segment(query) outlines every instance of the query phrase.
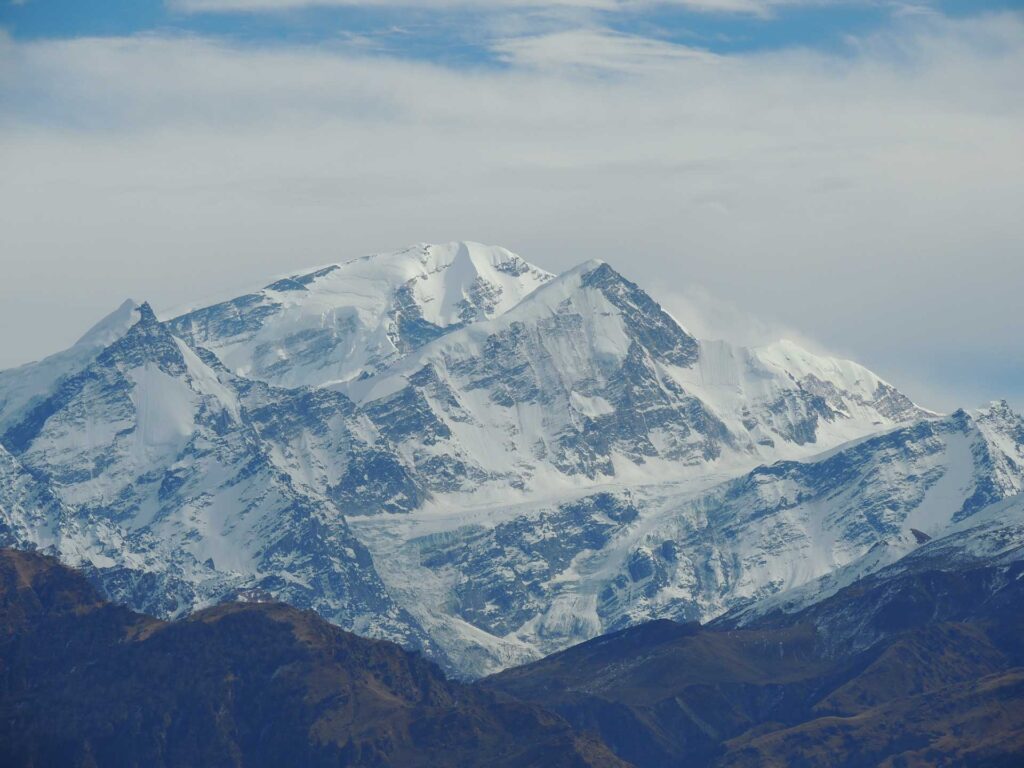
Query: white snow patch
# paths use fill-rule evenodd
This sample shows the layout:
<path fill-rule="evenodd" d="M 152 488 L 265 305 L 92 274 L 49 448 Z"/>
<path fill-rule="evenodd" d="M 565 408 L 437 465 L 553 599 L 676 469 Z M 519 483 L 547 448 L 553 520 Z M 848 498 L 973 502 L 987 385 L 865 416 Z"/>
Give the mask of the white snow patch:
<path fill-rule="evenodd" d="M 137 450 L 143 453 L 176 456 L 195 430 L 196 395 L 185 382 L 167 374 L 154 364 L 148 363 L 144 366 L 129 371 L 128 376 L 135 383 L 131 397 L 137 413 L 136 430 Z"/>

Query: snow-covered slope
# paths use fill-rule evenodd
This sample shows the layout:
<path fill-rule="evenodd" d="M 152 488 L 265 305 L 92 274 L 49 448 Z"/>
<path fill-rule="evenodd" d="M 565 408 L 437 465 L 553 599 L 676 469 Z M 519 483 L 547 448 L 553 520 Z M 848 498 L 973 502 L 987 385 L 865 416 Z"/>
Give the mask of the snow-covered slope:
<path fill-rule="evenodd" d="M 503 313 L 552 276 L 505 249 L 464 242 L 441 245 L 417 245 L 401 251 L 373 255 L 277 280 L 258 292 L 182 315 L 169 322 L 174 333 L 192 344 L 212 350 L 231 371 L 254 379 L 285 386 L 316 385 L 346 381 L 381 369 L 413 349 L 455 327 Z"/>
<path fill-rule="evenodd" d="M 386 583 L 444 646 L 477 674 L 554 651 L 599 634 L 657 617 L 706 621 L 729 610 L 778 604 L 773 595 L 804 606 L 914 551 L 923 542 L 964 525 L 983 509 L 1018 492 L 1024 477 L 1024 421 L 1001 402 L 972 415 L 962 411 L 945 418 L 927 419 L 858 441 L 805 461 L 783 461 L 716 484 L 712 476 L 693 481 L 605 489 L 539 502 L 461 510 L 430 508 L 399 518 L 393 516 L 359 520 L 356 531 L 374 553 Z"/>
<path fill-rule="evenodd" d="M 962 520 L 946 529 L 941 536 L 927 542 L 907 556 L 887 567 L 882 574 L 931 569 L 948 570 L 980 564 L 1004 564 L 1024 560 L 1024 496 L 1017 495 L 992 504 L 973 515 Z"/>
<path fill-rule="evenodd" d="M 461 675 L 481 674 L 656 615 L 704 619 L 782 594 L 808 599 L 886 565 L 1024 488 L 1024 422 L 1004 404 L 940 419 L 856 363 L 815 355 L 786 341 L 758 349 L 696 339 L 644 292 L 605 263 L 591 261 L 554 278 L 501 248 L 456 244 L 413 248 L 347 262 L 275 282 L 262 291 L 160 323 L 148 306 L 127 303 L 68 351 L 0 375 L 0 542 L 48 550 L 88 570 L 112 598 L 168 617 L 251 589 L 269 592 L 358 631 L 420 647 Z"/>
<path fill-rule="evenodd" d="M 432 491 L 476 494 L 489 487 L 507 495 L 510 489 L 532 492 L 578 487 L 581 482 L 652 481 L 669 474 L 740 470 L 765 460 L 809 455 L 847 440 L 928 415 L 861 365 L 814 356 L 787 342 L 758 351 L 696 340 L 638 287 L 601 262 L 588 262 L 555 278 L 499 317 L 448 333 L 375 376 L 349 383 L 344 387 L 398 447 Z"/>
<path fill-rule="evenodd" d="M 122 336 L 139 318 L 139 310 L 133 301 L 127 300 L 117 309 L 94 326 L 74 346 L 39 361 L 27 364 L 14 369 L 0 371 L 0 436 L 4 433 L 21 414 L 32 404 L 47 397 L 62 378 L 76 373 L 85 367 L 106 347 Z"/>
<path fill-rule="evenodd" d="M 931 467 L 922 478 L 932 484 L 900 528 L 881 538 L 862 555 L 831 569 L 825 567 L 815 579 L 784 587 L 780 592 L 734 611 L 737 621 L 746 622 L 775 610 L 794 612 L 817 602 L 871 573 L 895 573 L 903 569 L 954 568 L 986 562 L 993 564 L 1010 559 L 1024 559 L 1024 425 L 1024 421 L 1003 400 L 970 415 L 960 412 L 938 424 L 945 445 L 957 452 L 929 453 Z M 874 487 L 897 499 L 900 488 L 910 489 L 905 467 L 897 467 L 881 483 L 875 480 Z M 911 474 L 909 479 L 917 482 L 923 479 Z M 960 428 L 947 429 L 953 423 Z"/>
<path fill-rule="evenodd" d="M 895 425 L 938 414 L 923 409 L 868 369 L 852 361 L 814 354 L 792 342 L 783 340 L 770 345 L 752 348 L 718 341 L 701 341 L 699 363 L 678 375 L 680 382 L 715 409 L 735 432 L 747 430 L 756 444 L 795 455 L 805 455 L 804 447 L 813 445 L 818 452 L 822 446 L 834 445 Z M 795 451 L 785 448 L 787 443 L 798 447 Z"/>
<path fill-rule="evenodd" d="M 62 380 L 51 396 L 35 404 L 5 435 L 11 489 L 4 513 L 13 522 L 8 535 L 90 568 L 109 594 L 143 610 L 173 617 L 242 590 L 263 590 L 301 606 L 312 607 L 343 626 L 416 645 L 429 643 L 409 616 L 394 605 L 375 570 L 369 552 L 353 537 L 329 487 L 312 494 L 273 461 L 288 443 L 260 437 L 259 427 L 273 431 L 257 410 L 270 407 L 266 388 L 240 384 L 224 371 L 218 372 L 166 329 L 144 303 L 137 323 L 79 372 Z M 31 498 L 42 498 L 61 520 L 41 522 Z M 348 448 L 336 454 L 336 463 L 351 457 L 353 436 L 346 432 Z M 279 422 L 286 422 L 290 400 L 279 403 Z M 326 424 L 336 437 L 345 425 Z M 340 407 L 330 417 L 344 420 L 346 413 Z M 248 401 L 258 406 L 255 416 L 248 414 Z M 305 408 L 305 424 L 314 418 Z M 278 423 L 277 436 L 288 432 Z"/>
<path fill-rule="evenodd" d="M 58 549 L 63 525 L 70 516 L 70 511 L 60 501 L 45 482 L 39 480 L 28 473 L 16 458 L 0 445 L 0 546 L 36 549 Z"/>
<path fill-rule="evenodd" d="M 1002 404 L 972 415 L 961 410 L 946 418 L 923 421 L 855 443 L 806 462 L 782 462 L 762 468 L 660 511 L 624 556 L 627 567 L 644 576 L 614 583 L 606 596 L 608 614 L 620 623 L 651 614 L 705 619 L 726 610 L 795 588 L 844 569 L 857 576 L 883 566 L 995 502 L 1018 493 L 1024 478 L 1024 421 Z M 666 547 L 675 554 L 666 560 Z"/>
<path fill-rule="evenodd" d="M 859 559 L 807 583 L 738 609 L 723 617 L 724 621 L 742 625 L 751 623 L 776 612 L 791 614 L 817 604 L 867 576 L 874 575 L 881 579 L 933 570 L 942 571 L 964 570 L 981 566 L 1002 566 L 1024 561 L 1024 495 L 1017 494 L 989 505 L 976 513 L 945 528 L 937 538 L 901 535 L 878 543 Z"/>

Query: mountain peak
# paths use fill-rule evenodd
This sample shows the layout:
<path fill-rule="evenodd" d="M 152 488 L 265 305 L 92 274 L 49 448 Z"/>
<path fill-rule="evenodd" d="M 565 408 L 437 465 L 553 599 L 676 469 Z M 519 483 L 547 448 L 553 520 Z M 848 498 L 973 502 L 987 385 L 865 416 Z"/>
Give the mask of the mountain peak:
<path fill-rule="evenodd" d="M 175 375 L 183 374 L 187 367 L 178 342 L 167 325 L 159 321 L 149 303 L 144 301 L 133 311 L 138 319 L 126 332 L 106 347 L 96 358 L 96 362 L 101 365 L 112 365 L 124 370 L 152 363 L 157 365 L 166 372 Z"/>
<path fill-rule="evenodd" d="M 990 401 L 988 405 L 977 410 L 977 416 L 981 418 L 995 418 L 999 419 L 1012 418 L 1019 418 L 1019 414 L 1011 407 L 1008 401 L 1004 399 Z"/>
<path fill-rule="evenodd" d="M 283 386 L 320 385 L 351 380 L 374 373 L 448 331 L 505 313 L 553 276 L 503 248 L 461 241 L 444 244 L 418 244 L 401 250 L 370 255 L 279 279 L 260 291 L 182 315 L 168 321 L 173 333 L 195 346 L 202 346 L 217 355 L 228 369 L 248 377 Z"/>
<path fill-rule="evenodd" d="M 619 273 L 606 262 L 604 260 L 595 258 L 587 260 L 575 266 L 566 273 L 568 275 L 575 274 L 587 276 L 596 271 L 603 269 L 620 277 Z"/>
<path fill-rule="evenodd" d="M 147 322 L 147 323 L 158 322 L 156 315 L 151 306 L 148 302 L 144 302 L 137 307 L 140 321 Z"/>
<path fill-rule="evenodd" d="M 141 318 L 141 308 L 131 299 L 126 299 L 120 306 L 93 326 L 75 343 L 74 347 L 102 348 L 107 346 L 123 336 L 125 332 Z"/>
<path fill-rule="evenodd" d="M 518 254 L 499 246 L 488 245 L 472 241 L 453 241 L 445 244 L 422 244 L 418 247 L 442 264 L 446 262 L 453 266 L 471 265 L 477 271 L 484 271 L 490 268 L 508 268 L 519 269 L 523 267 L 531 268 Z"/>
<path fill-rule="evenodd" d="M 531 272 L 549 279 L 554 275 L 531 264 L 517 254 L 503 247 L 465 240 L 440 243 L 430 243 L 422 242 L 392 251 L 383 251 L 332 264 L 301 275 L 294 275 L 289 279 L 296 280 L 325 276 L 335 271 L 362 273 L 367 270 L 381 270 L 408 279 L 448 270 L 453 268 L 457 274 L 465 275 L 470 273 L 484 276 L 493 271 L 515 275 Z"/>
<path fill-rule="evenodd" d="M 99 321 L 72 346 L 38 361 L 24 365 L 18 368 L 0 372 L 0 432 L 14 425 L 36 404 L 46 399 L 64 379 L 75 375 L 88 366 L 94 359 L 129 333 L 133 327 L 139 323 L 145 313 L 133 300 L 127 299 L 115 310 Z"/>
<path fill-rule="evenodd" d="M 660 359 L 681 367 L 691 366 L 698 358 L 699 348 L 696 339 L 688 333 L 648 294 L 604 262 L 592 261 L 585 264 L 593 267 L 582 273 L 582 287 L 599 289 L 607 300 L 627 318 L 632 326 L 631 334 Z"/>

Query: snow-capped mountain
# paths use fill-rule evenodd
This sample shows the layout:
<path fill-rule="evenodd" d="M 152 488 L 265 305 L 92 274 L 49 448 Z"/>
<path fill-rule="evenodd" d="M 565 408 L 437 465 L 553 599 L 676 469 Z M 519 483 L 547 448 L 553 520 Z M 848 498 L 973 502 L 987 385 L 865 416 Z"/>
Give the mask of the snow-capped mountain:
<path fill-rule="evenodd" d="M 605 263 L 590 261 L 555 277 L 500 248 L 457 242 L 365 257 L 278 280 L 263 290 L 161 322 L 147 305 L 125 304 L 64 353 L 0 374 L 0 536 L 7 543 L 50 551 L 88 571 L 110 596 L 138 608 L 169 617 L 254 589 L 311 608 L 347 628 L 419 647 L 461 675 L 481 674 L 655 616 L 704 619 L 803 589 L 825 593 L 830 585 L 884 567 L 1024 487 L 1024 422 L 1003 403 L 977 413 L 937 417 L 855 362 L 815 355 L 787 341 L 756 349 L 697 339 L 642 290 Z"/>
<path fill-rule="evenodd" d="M 573 498 L 460 511 L 425 510 L 406 516 L 359 520 L 356 531 L 375 554 L 385 580 L 428 626 L 443 615 L 446 626 L 429 630 L 458 657 L 468 658 L 464 642 L 487 652 L 478 655 L 479 671 L 509 664 L 506 659 L 535 658 L 579 641 L 656 617 L 705 621 L 748 606 L 767 610 L 783 599 L 803 606 L 893 562 L 1018 492 L 1024 479 L 1024 421 L 1001 403 L 974 414 L 959 411 L 948 417 L 924 420 L 860 440 L 806 461 L 782 461 L 727 480 L 612 487 Z"/>
<path fill-rule="evenodd" d="M 1001 403 L 971 415 L 962 410 L 942 419 L 926 420 L 861 441 L 804 462 L 782 462 L 763 467 L 686 500 L 670 512 L 664 509 L 625 556 L 631 579 L 613 582 L 604 597 L 608 614 L 627 622 L 635 610 L 703 619 L 848 569 L 863 574 L 891 562 L 996 502 L 1019 493 L 1024 477 L 1024 421 Z"/>
<path fill-rule="evenodd" d="M 43 549 L 59 550 L 62 529 L 72 517 L 71 511 L 60 502 L 47 483 L 41 481 L 29 474 L 16 458 L 0 445 L 0 546 L 15 547 L 30 544 Z"/>
<path fill-rule="evenodd" d="M 13 496 L 10 515 L 20 515 L 8 536 L 87 564 L 109 594 L 153 613 L 175 616 L 239 590 L 261 590 L 319 611 L 341 625 L 422 645 L 425 639 L 408 616 L 391 601 L 365 548 L 352 536 L 343 515 L 330 499 L 347 482 L 345 477 L 322 493 L 310 494 L 272 459 L 287 448 L 287 429 L 279 424 L 268 427 L 260 412 L 269 399 L 264 386 L 237 383 L 230 375 L 213 369 L 155 318 L 147 304 L 138 308 L 139 320 L 83 369 L 63 379 L 51 396 L 36 402 L 4 436 L 4 443 L 17 457 L 5 451 Z M 345 408 L 333 408 L 325 428 L 334 432 L 337 464 L 351 458 L 353 435 L 345 435 L 350 445 L 340 446 L 342 429 L 330 420 L 345 419 Z M 44 498 L 59 520 L 44 526 L 30 498 Z M 281 438 L 278 443 L 260 436 L 261 427 Z M 312 408 L 303 408 L 307 423 L 313 419 Z"/>
<path fill-rule="evenodd" d="M 1024 561 L 1024 496 L 1018 494 L 999 501 L 948 527 L 935 539 L 881 541 L 860 559 L 810 582 L 741 608 L 722 617 L 721 623 L 742 626 L 768 622 L 808 609 L 815 611 L 817 606 L 846 587 L 867 579 L 875 583 L 931 572 L 959 572 L 982 568 L 993 570 L 993 576 L 988 579 L 987 592 L 996 593 L 1008 578 L 1016 578 Z M 829 630 L 830 642 L 843 645 L 843 652 L 867 647 L 877 640 L 876 635 L 862 630 L 870 617 L 867 611 L 860 621 L 840 632 Z"/>
<path fill-rule="evenodd" d="M 212 350 L 231 372 L 281 386 L 314 386 L 346 381 L 378 371 L 412 350 L 454 328 L 503 313 L 553 276 L 504 249 L 472 243 L 452 243 L 445 245 L 418 245 L 397 252 L 377 254 L 279 279 L 257 292 L 185 314 L 168 322 L 173 333 L 193 345 Z"/>
<path fill-rule="evenodd" d="M 104 349 L 123 335 L 140 318 L 139 309 L 132 300 L 126 300 L 121 306 L 94 326 L 71 347 L 40 361 L 0 372 L 0 435 L 32 404 L 48 396 L 63 379 L 83 369 Z"/>
<path fill-rule="evenodd" d="M 601 262 L 588 262 L 548 282 L 501 316 L 444 334 L 379 374 L 344 386 L 434 492 L 480 491 L 482 486 L 496 485 L 501 491 L 578 487 L 580 483 L 621 479 L 649 481 L 682 472 L 706 474 L 708 467 L 742 467 L 777 458 L 807 455 L 862 435 L 927 415 L 900 393 L 857 364 L 817 357 L 787 342 L 757 351 L 720 343 L 702 345 L 638 287 Z"/>

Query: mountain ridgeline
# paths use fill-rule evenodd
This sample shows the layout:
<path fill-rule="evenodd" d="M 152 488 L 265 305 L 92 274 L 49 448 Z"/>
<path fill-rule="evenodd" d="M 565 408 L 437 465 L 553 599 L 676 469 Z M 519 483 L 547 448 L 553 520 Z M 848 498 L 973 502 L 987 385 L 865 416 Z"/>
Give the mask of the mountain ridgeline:
<path fill-rule="evenodd" d="M 555 276 L 501 248 L 457 243 L 417 246 L 293 274 L 227 301 L 162 319 L 147 304 L 125 303 L 66 351 L 0 374 L 0 545 L 49 554 L 78 569 L 111 601 L 167 621 L 255 594 L 286 602 L 363 637 L 387 640 L 421 653 L 458 678 L 478 678 L 653 619 L 706 623 L 724 615 L 755 624 L 770 612 L 797 613 L 977 522 L 1000 526 L 1020 511 L 1008 502 L 1024 489 L 1024 421 L 1003 402 L 975 412 L 935 415 L 857 363 L 816 355 L 786 340 L 756 348 L 694 337 L 641 288 L 603 262 L 591 261 Z"/>

